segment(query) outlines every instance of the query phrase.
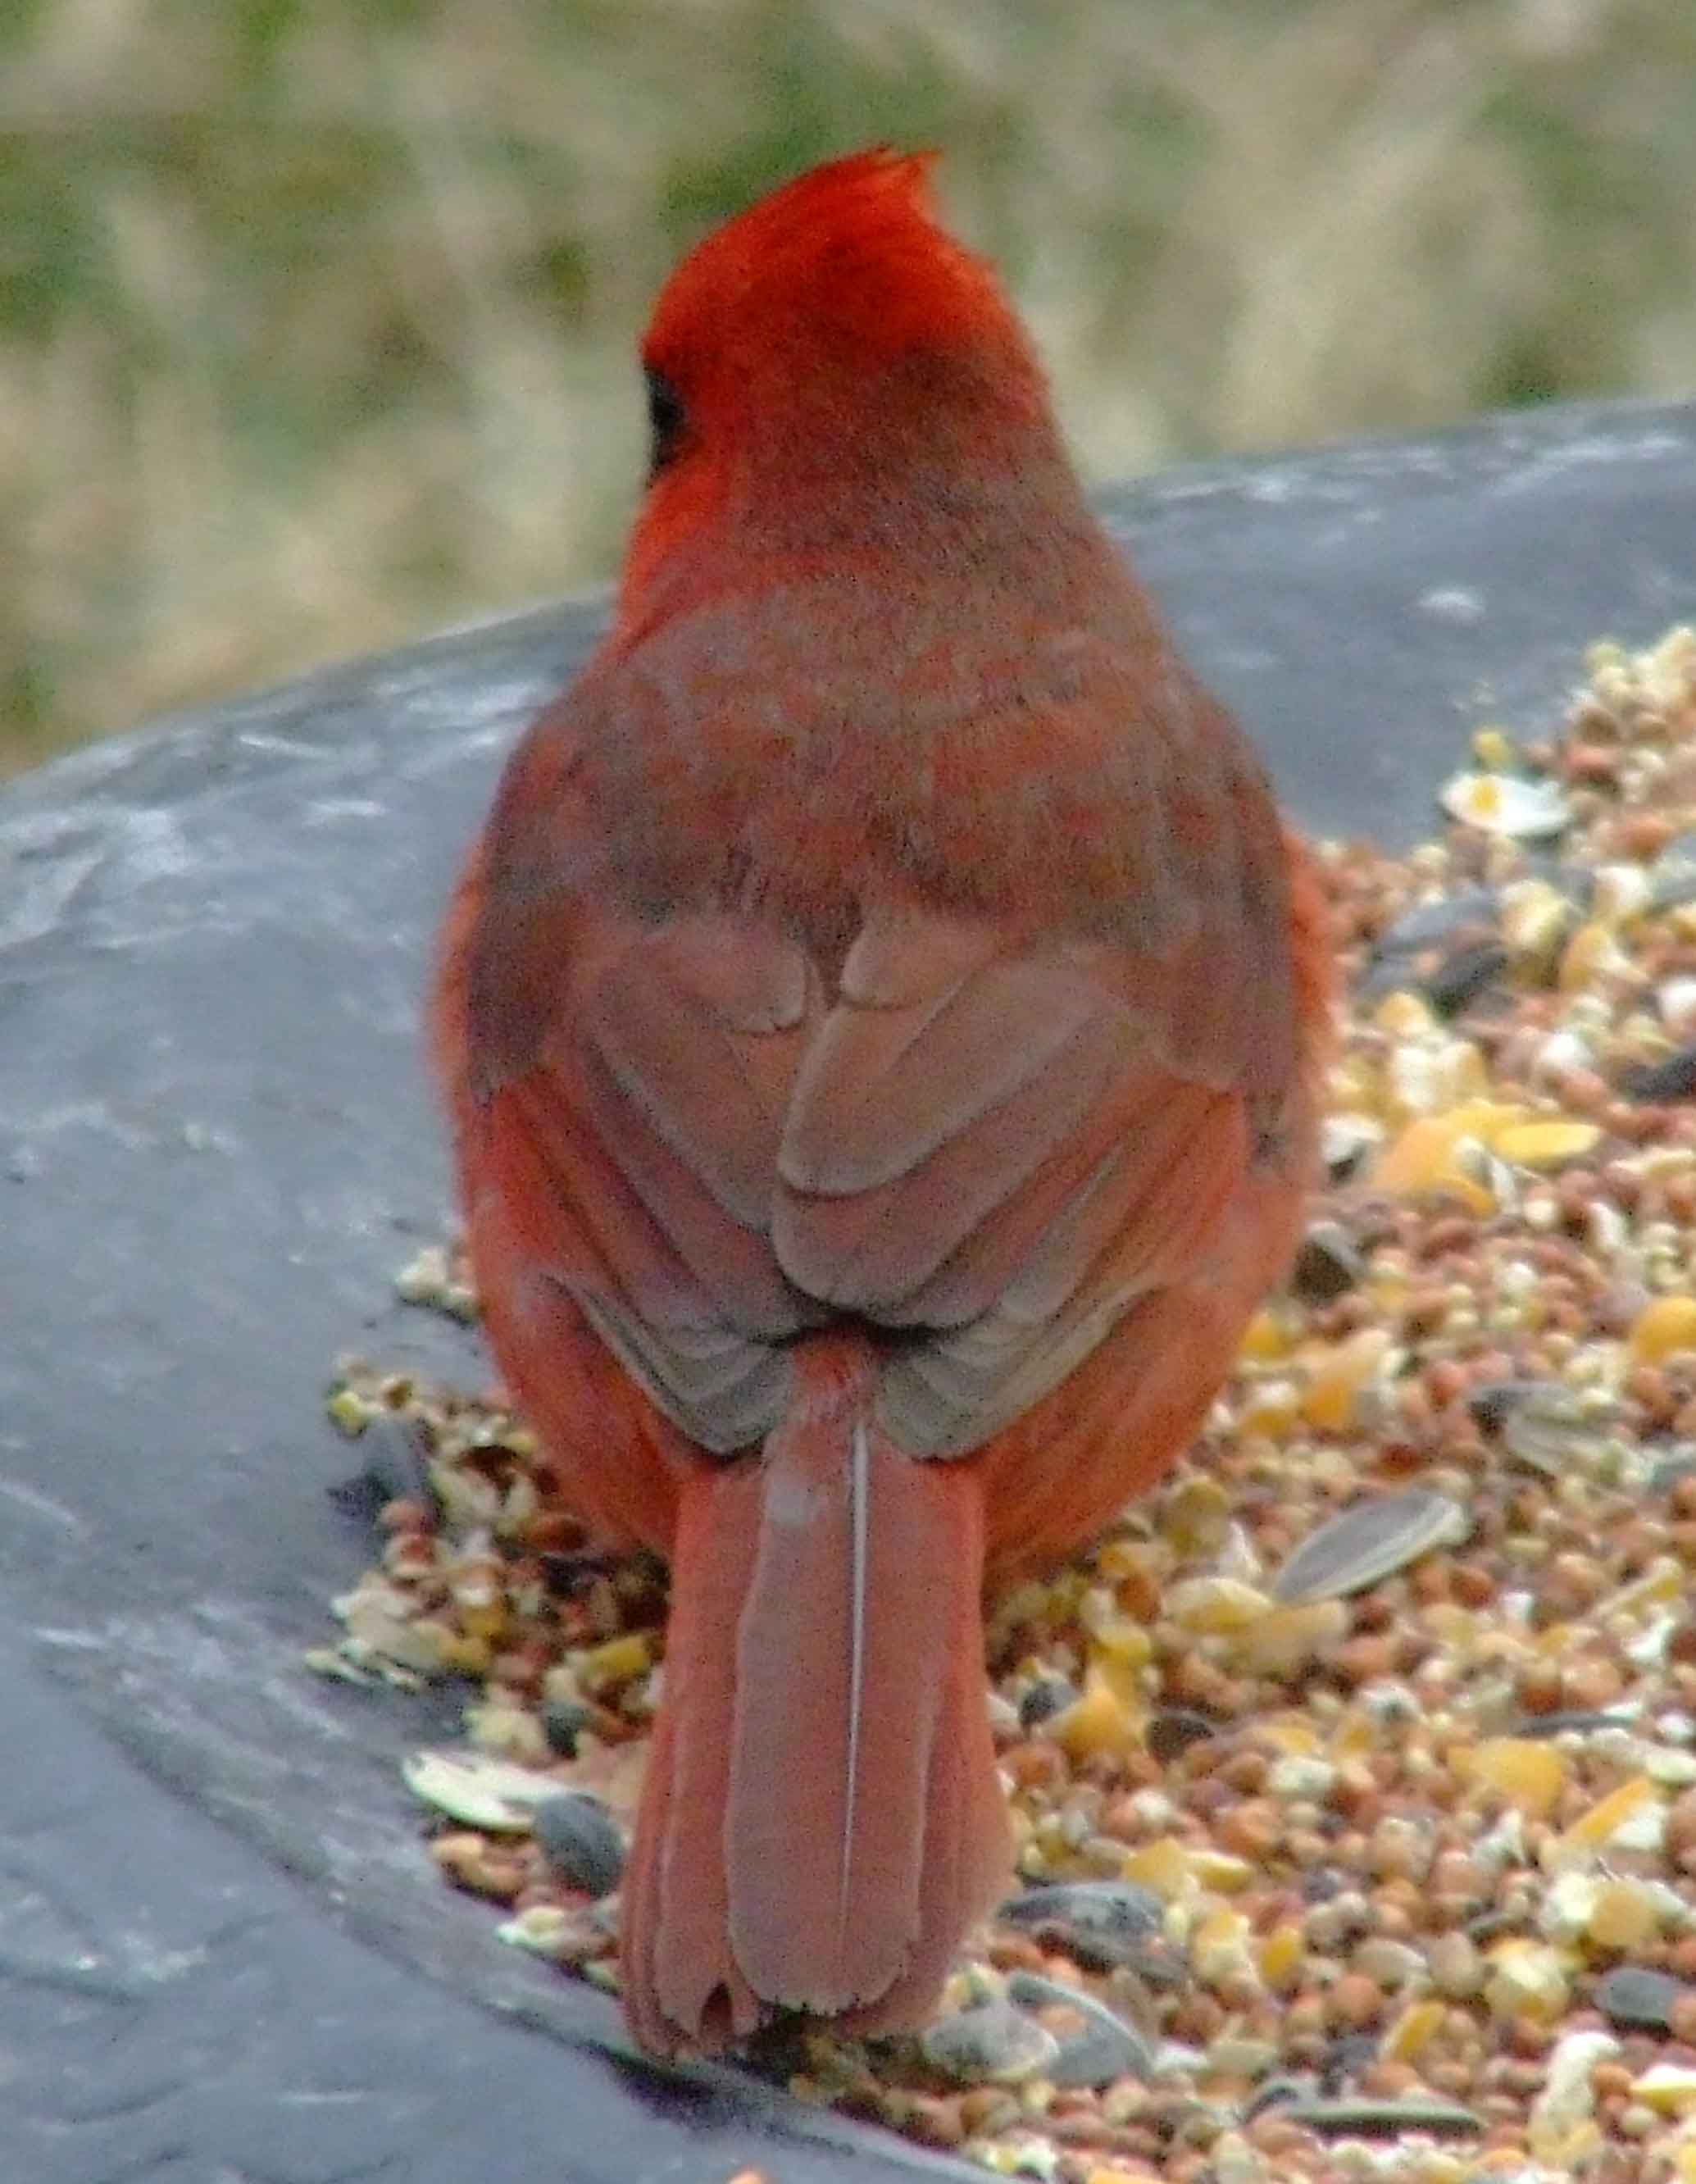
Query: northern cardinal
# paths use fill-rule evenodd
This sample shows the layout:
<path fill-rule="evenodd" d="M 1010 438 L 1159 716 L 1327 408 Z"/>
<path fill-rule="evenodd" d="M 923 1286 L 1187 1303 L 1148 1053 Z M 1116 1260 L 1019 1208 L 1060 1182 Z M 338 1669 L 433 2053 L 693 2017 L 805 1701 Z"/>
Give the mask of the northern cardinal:
<path fill-rule="evenodd" d="M 1312 1156 L 1330 978 L 1317 889 L 1244 736 L 1187 670 L 1080 493 L 1032 351 L 987 269 L 934 223 L 924 160 L 875 150 L 805 174 L 704 240 L 664 288 L 643 345 L 653 464 L 609 635 L 515 750 L 446 921 L 434 1015 L 470 1250 L 495 1357 L 576 1508 L 610 1542 L 641 1542 L 671 1564 L 665 1673 L 622 1903 L 623 1997 L 635 2036 L 657 2053 L 720 2048 L 792 2011 L 867 2033 L 922 2020 L 965 1932 L 1007 1881 L 1007 1828 L 985 1705 L 982 1591 L 1097 1532 L 1181 1452 L 1208 1410 L 1248 1318 L 1292 1249 Z"/>

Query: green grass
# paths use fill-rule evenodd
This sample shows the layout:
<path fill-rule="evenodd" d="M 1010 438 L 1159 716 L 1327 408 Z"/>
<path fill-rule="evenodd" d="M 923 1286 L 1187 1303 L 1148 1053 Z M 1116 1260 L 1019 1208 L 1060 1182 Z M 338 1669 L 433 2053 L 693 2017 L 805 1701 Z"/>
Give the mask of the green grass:
<path fill-rule="evenodd" d="M 941 190 L 955 224 L 1002 262 L 1049 359 L 1068 431 L 1091 474 L 1126 474 L 1177 456 L 1427 425 L 1504 404 L 1614 391 L 1688 392 L 1696 370 L 1696 6 L 1682 0 L 0 0 L 0 771 L 159 710 L 604 576 L 613 564 L 641 460 L 631 345 L 667 265 L 704 227 L 799 165 L 878 137 L 944 148 Z"/>

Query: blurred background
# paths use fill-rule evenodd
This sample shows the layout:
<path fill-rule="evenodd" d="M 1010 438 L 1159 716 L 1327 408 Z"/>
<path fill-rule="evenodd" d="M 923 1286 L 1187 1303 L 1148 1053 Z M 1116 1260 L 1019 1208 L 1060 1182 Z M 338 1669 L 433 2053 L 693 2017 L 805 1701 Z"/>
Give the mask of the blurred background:
<path fill-rule="evenodd" d="M 1435 425 L 1491 408 L 1604 393 L 1688 394 L 1696 385 L 1696 6 L 1692 0 L 0 0 L 0 772 L 153 712 L 606 577 L 634 499 L 642 448 L 632 347 L 654 289 L 681 247 L 768 185 L 820 157 L 878 139 L 944 148 L 940 191 L 953 223 L 1000 261 L 1045 350 L 1070 438 L 1092 477 L 1132 475 L 1177 458 Z"/>

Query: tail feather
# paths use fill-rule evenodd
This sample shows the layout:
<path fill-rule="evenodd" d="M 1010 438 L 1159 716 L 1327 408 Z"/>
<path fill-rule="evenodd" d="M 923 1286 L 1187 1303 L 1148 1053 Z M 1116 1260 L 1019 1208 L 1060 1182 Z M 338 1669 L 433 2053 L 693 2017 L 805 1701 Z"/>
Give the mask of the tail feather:
<path fill-rule="evenodd" d="M 1005 1823 L 984 1705 L 980 1600 L 983 1548 L 982 1490 L 970 1466 L 915 1462 L 871 1428 L 854 1380 L 815 1377 L 759 1458 L 698 1477 L 685 1489 L 664 1699 L 625 1899 L 625 1982 L 632 2022 L 644 2040 L 665 2048 L 720 2045 L 781 2008 L 847 2018 L 862 2032 L 915 2021 L 934 1999 L 963 1931 L 992 1900 L 1007 1868 Z"/>
<path fill-rule="evenodd" d="M 674 1548 L 674 1574 L 664 1690 L 648 1754 L 635 1836 L 621 1897 L 624 2006 L 640 2042 L 653 2052 L 669 2053 L 681 2045 L 720 2046 L 753 2033 L 761 2020 L 760 2003 L 726 1950 L 727 1903 L 725 1860 L 715 1847 L 715 1827 L 727 1797 L 734 1718 L 734 1685 L 722 1663 L 749 1582 L 758 1535 L 759 1479 L 751 1467 L 740 1466 L 692 1479 L 684 1495 Z"/>

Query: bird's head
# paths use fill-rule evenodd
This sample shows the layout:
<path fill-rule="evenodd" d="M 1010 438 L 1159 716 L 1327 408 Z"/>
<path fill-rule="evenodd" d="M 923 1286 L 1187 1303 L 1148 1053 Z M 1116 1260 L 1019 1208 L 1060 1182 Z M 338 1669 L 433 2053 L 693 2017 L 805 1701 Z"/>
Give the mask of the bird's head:
<path fill-rule="evenodd" d="M 660 295 L 642 347 L 653 437 L 649 496 L 632 557 L 638 567 L 660 558 L 679 536 L 781 504 L 804 516 L 854 498 L 860 510 L 937 491 L 984 469 L 1042 462 L 1058 448 L 1045 383 L 1030 343 L 987 265 L 943 230 L 931 210 L 928 179 L 934 155 L 904 156 L 880 148 L 804 173 L 709 235 L 676 267 Z"/>

